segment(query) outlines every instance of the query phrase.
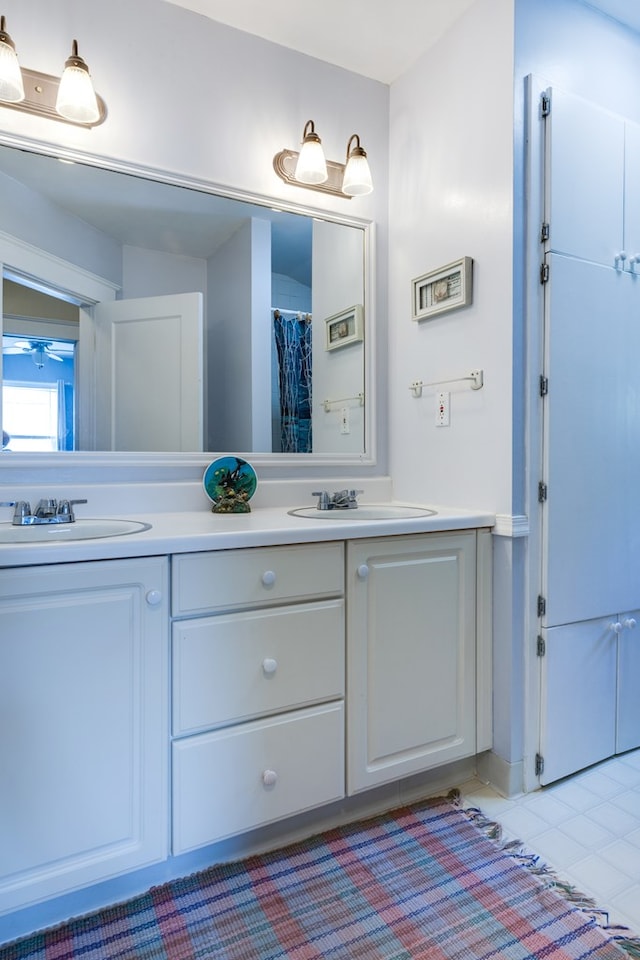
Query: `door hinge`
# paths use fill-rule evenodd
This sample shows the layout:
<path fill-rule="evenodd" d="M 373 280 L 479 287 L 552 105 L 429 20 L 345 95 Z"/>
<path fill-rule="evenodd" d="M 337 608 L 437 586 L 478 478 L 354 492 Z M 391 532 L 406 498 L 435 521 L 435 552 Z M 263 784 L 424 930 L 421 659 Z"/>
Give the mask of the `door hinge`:
<path fill-rule="evenodd" d="M 540 239 L 541 242 L 547 242 L 550 238 L 550 224 L 547 222 L 543 222 L 541 226 Z"/>
<path fill-rule="evenodd" d="M 543 596 L 539 595 L 537 599 L 537 613 L 538 617 L 544 616 L 546 612 L 546 601 Z"/>
<path fill-rule="evenodd" d="M 542 503 L 547 501 L 548 490 L 547 485 L 544 481 L 540 481 L 538 485 L 538 502 Z"/>
<path fill-rule="evenodd" d="M 540 97 L 541 117 L 545 117 L 549 115 L 551 111 L 551 98 L 548 94 L 544 93 Z"/>
<path fill-rule="evenodd" d="M 537 753 L 535 757 L 535 772 L 536 776 L 541 776 L 544 771 L 544 759 L 541 754 Z"/>
<path fill-rule="evenodd" d="M 548 263 L 542 263 L 540 270 L 540 283 L 543 284 L 547 283 L 549 280 L 550 269 Z"/>
<path fill-rule="evenodd" d="M 538 657 L 544 657 L 546 652 L 546 646 L 544 638 L 539 634 L 536 641 L 536 652 Z"/>
<path fill-rule="evenodd" d="M 541 375 L 539 379 L 539 393 L 541 397 L 547 396 L 549 388 L 549 382 L 547 376 Z"/>

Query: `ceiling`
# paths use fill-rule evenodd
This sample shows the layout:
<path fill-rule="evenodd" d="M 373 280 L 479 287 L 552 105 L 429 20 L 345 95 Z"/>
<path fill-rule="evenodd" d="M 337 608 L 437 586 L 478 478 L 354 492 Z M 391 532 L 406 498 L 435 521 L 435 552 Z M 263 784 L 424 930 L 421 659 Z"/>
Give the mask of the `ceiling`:
<path fill-rule="evenodd" d="M 391 83 L 416 62 L 422 53 L 436 42 L 476 0 L 325 0 L 319 5 L 299 0 L 165 0 L 238 29 L 387 84 Z M 640 32 L 640 3 L 636 0 L 581 0 L 635 30 Z"/>

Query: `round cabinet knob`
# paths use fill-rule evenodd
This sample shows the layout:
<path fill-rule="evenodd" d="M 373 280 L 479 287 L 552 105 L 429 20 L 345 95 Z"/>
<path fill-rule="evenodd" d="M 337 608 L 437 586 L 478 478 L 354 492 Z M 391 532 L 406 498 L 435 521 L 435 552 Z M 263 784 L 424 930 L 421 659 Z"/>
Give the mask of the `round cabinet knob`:
<path fill-rule="evenodd" d="M 360 564 L 357 569 L 357 575 L 359 579 L 364 580 L 368 579 L 369 572 L 369 568 L 367 564 Z"/>
<path fill-rule="evenodd" d="M 637 623 L 635 619 L 633 618 L 626 618 L 623 625 L 629 629 L 633 629 L 636 627 Z"/>
<path fill-rule="evenodd" d="M 273 770 L 268 769 L 263 770 L 262 779 L 264 786 L 269 787 L 274 786 L 277 781 L 277 773 Z"/>
<path fill-rule="evenodd" d="M 617 621 L 610 624 L 610 628 L 614 633 L 619 634 L 623 631 L 623 626 L 621 622 Z"/>
<path fill-rule="evenodd" d="M 616 266 L 622 265 L 624 268 L 624 263 L 627 259 L 627 255 L 626 251 L 622 250 L 614 257 Z"/>
<path fill-rule="evenodd" d="M 263 574 L 261 579 L 264 586 L 269 587 L 275 583 L 276 579 L 276 575 L 275 571 L 271 570 L 266 570 Z"/>
<path fill-rule="evenodd" d="M 160 604 L 162 600 L 162 591 L 155 589 L 151 589 L 146 594 L 146 601 L 148 605 L 152 606 L 156 606 Z"/>
<path fill-rule="evenodd" d="M 278 666 L 277 660 L 273 658 L 265 658 L 262 663 L 262 667 L 265 674 L 269 675 L 273 675 L 276 671 Z"/>

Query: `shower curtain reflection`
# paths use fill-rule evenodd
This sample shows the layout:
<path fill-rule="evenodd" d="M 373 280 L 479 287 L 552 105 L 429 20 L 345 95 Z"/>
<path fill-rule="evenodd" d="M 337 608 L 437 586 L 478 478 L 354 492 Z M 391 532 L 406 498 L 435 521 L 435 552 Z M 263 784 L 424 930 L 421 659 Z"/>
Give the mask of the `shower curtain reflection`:
<path fill-rule="evenodd" d="M 277 355 L 280 413 L 281 453 L 312 453 L 312 423 L 311 419 L 312 393 L 312 315 L 274 309 L 273 314 L 274 335 Z"/>

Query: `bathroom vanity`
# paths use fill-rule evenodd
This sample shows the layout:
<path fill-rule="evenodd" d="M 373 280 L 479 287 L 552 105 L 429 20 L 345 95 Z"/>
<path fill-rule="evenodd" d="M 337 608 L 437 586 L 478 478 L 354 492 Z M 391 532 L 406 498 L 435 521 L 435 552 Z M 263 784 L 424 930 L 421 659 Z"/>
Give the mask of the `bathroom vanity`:
<path fill-rule="evenodd" d="M 202 510 L 134 516 L 151 526 L 139 534 L 77 542 L 0 546 L 0 697 L 5 735 L 0 741 L 0 762 L 5 786 L 1 819 L 0 940 L 16 934 L 9 924 L 11 911 L 60 898 L 52 914 L 63 920 L 69 913 L 68 895 L 77 891 L 118 900 L 130 895 L 131 884 L 96 895 L 99 881 L 137 877 L 140 889 L 194 869 L 189 854 L 199 850 L 200 864 L 223 858 L 220 843 L 234 837 L 237 856 L 269 843 L 268 825 L 283 824 L 279 836 L 314 832 L 328 812 L 337 820 L 398 802 L 397 784 L 461 758 L 471 758 L 491 747 L 491 515 L 461 511 L 439 511 L 432 516 L 370 521 L 341 517 L 316 520 L 290 516 L 285 509 L 267 507 L 242 516 L 220 517 Z"/>

